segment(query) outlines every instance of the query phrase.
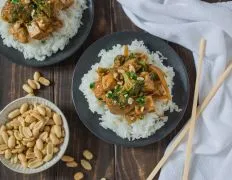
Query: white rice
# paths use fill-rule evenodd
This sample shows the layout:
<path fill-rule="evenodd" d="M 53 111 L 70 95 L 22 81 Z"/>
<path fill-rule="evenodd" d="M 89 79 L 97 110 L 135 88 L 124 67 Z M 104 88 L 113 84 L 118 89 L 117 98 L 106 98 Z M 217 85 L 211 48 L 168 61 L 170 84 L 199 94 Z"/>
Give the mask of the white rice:
<path fill-rule="evenodd" d="M 81 84 L 79 88 L 83 93 L 89 104 L 89 108 L 93 113 L 95 112 L 101 115 L 100 121 L 100 125 L 106 129 L 110 129 L 116 133 L 119 136 L 123 138 L 128 138 L 129 140 L 133 140 L 141 138 L 145 138 L 155 133 L 159 129 L 167 122 L 168 118 L 167 116 L 163 116 L 160 119 L 160 115 L 163 115 L 165 111 L 171 111 L 169 112 L 177 111 L 181 111 L 175 103 L 170 100 L 167 104 L 163 101 L 156 102 L 156 112 L 149 113 L 145 115 L 144 119 L 135 122 L 130 124 L 121 116 L 113 114 L 108 110 L 106 106 L 99 102 L 92 91 L 89 87 L 90 83 L 97 80 L 98 76 L 96 71 L 98 67 L 109 67 L 113 64 L 115 56 L 123 54 L 123 45 L 117 45 L 113 46 L 111 50 L 101 50 L 98 56 L 101 58 L 99 63 L 94 64 L 88 72 L 83 76 Z M 128 47 L 130 52 L 140 52 L 148 54 L 148 62 L 157 66 L 167 75 L 166 80 L 171 93 L 174 84 L 173 79 L 175 74 L 172 67 L 167 67 L 163 65 L 163 61 L 167 59 L 159 52 L 154 53 L 149 51 L 144 45 L 143 41 L 134 40 Z"/>
<path fill-rule="evenodd" d="M 64 10 L 60 11 L 59 18 L 61 20 L 64 22 L 64 26 L 56 32 L 52 33 L 52 34 L 45 42 L 37 40 L 34 40 L 29 43 L 25 44 L 21 43 L 16 40 L 14 40 L 13 36 L 9 34 L 8 30 L 9 28 L 9 23 L 6 22 L 1 19 L 0 20 L 0 34 L 3 40 L 3 42 L 6 46 L 15 48 L 16 49 L 20 51 L 24 54 L 25 59 L 30 59 L 34 58 L 39 61 L 41 61 L 45 60 L 45 58 L 50 56 L 55 53 L 59 50 L 63 50 L 64 48 L 68 43 L 71 38 L 77 34 L 79 28 L 82 24 L 81 20 L 83 12 L 87 7 L 86 0 L 74 0 L 74 4 L 70 7 Z M 7 0 L 0 0 L 0 12 L 4 5 Z"/>

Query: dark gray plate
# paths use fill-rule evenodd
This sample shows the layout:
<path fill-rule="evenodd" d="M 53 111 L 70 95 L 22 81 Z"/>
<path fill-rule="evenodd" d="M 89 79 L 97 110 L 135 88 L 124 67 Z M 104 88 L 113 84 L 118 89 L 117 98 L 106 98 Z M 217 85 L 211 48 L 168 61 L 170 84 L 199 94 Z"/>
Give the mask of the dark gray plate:
<path fill-rule="evenodd" d="M 39 67 L 48 66 L 54 64 L 55 64 L 64 60 L 71 56 L 74 52 L 78 50 L 78 49 L 83 43 L 87 37 L 91 29 L 93 23 L 94 13 L 93 1 L 91 0 L 87 0 L 87 4 L 88 8 L 84 11 L 83 15 L 82 20 L 83 23 L 79 29 L 77 34 L 71 39 L 70 38 L 69 45 L 65 46 L 64 50 L 58 52 L 47 58 L 43 61 L 38 61 L 34 59 L 25 59 L 22 53 L 14 48 L 10 48 L 4 45 L 1 36 L 0 37 L 0 54 L 4 56 L 11 61 L 17 64 L 34 67 Z"/>
<path fill-rule="evenodd" d="M 72 92 L 73 100 L 75 107 L 80 119 L 89 130 L 98 137 L 103 140 L 109 143 L 122 145 L 130 147 L 134 147 L 143 146 L 153 143 L 162 139 L 166 136 L 173 130 L 174 130 L 182 118 L 185 112 L 188 103 L 189 95 L 189 84 L 188 75 L 186 71 L 185 67 L 181 59 L 171 47 L 166 43 L 162 40 L 158 38 L 147 33 L 141 32 L 120 32 L 110 35 L 106 36 L 92 44 L 83 54 L 80 58 L 76 66 L 73 77 L 72 88 Z M 174 68 L 175 73 L 173 93 L 173 101 L 183 110 L 180 112 L 166 113 L 169 118 L 166 124 L 153 135 L 142 139 L 131 141 L 123 139 L 116 135 L 113 131 L 102 128 L 99 124 L 99 115 L 95 113 L 94 114 L 89 110 L 87 101 L 82 93 L 79 88 L 83 75 L 88 72 L 92 65 L 101 60 L 97 56 L 101 49 L 111 49 L 113 45 L 120 44 L 129 44 L 135 39 L 143 41 L 150 51 L 160 51 L 164 56 L 169 59 L 164 64 Z"/>

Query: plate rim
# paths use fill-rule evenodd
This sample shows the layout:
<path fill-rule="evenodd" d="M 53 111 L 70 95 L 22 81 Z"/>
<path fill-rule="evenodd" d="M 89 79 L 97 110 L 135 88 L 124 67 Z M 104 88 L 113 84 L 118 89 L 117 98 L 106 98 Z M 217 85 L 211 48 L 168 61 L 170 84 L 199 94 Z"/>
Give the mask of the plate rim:
<path fill-rule="evenodd" d="M 73 55 L 74 53 L 78 51 L 85 42 L 87 39 L 90 33 L 93 26 L 95 10 L 94 9 L 95 5 L 94 4 L 94 0 L 86 0 L 89 5 L 87 9 L 86 9 L 82 12 L 85 13 L 85 10 L 90 9 L 88 12 L 90 12 L 90 23 L 85 34 L 84 34 L 82 42 L 72 50 L 68 53 L 67 54 L 65 58 L 62 58 L 57 61 L 53 61 L 45 60 L 40 62 L 45 62 L 45 64 L 43 63 L 35 64 L 37 63 L 25 63 L 24 61 L 34 61 L 38 61 L 35 59 L 25 59 L 24 57 L 24 60 L 23 62 L 19 62 L 11 58 L 7 57 L 7 55 L 3 54 L 1 50 L 0 53 L 0 55 L 6 59 L 10 62 L 15 64 L 27 67 L 35 67 L 33 68 L 47 67 L 63 62 Z M 46 58 L 53 57 L 51 56 L 56 56 L 58 52 L 60 52 L 64 51 L 66 47 L 72 40 L 75 36 L 77 36 L 79 31 L 70 39 L 69 40 L 68 44 L 66 44 L 63 50 L 60 50 L 60 49 L 55 53 L 48 57 L 46 55 Z M 10 49 L 12 48 L 22 54 L 22 52 L 12 47 L 9 47 L 3 44 L 5 47 L 6 48 Z M 0 34 L 0 41 L 4 41 L 3 40 Z M 81 26 L 77 29 L 79 30 L 81 27 Z M 82 17 L 83 19 L 83 16 Z"/>
<path fill-rule="evenodd" d="M 131 30 L 133 31 L 124 31 L 114 32 L 110 34 L 108 34 L 100 38 L 87 47 L 85 50 L 78 59 L 78 60 L 74 69 L 72 77 L 71 91 L 72 101 L 74 105 L 78 118 L 91 133 L 101 140 L 110 144 L 115 145 L 120 145 L 126 147 L 135 147 L 133 148 L 139 147 L 143 147 L 152 144 L 156 143 L 167 137 L 173 131 L 174 131 L 179 124 L 183 118 L 186 112 L 189 103 L 190 95 L 190 85 L 189 76 L 185 65 L 182 59 L 177 53 L 167 42 L 169 42 L 169 41 L 162 39 L 147 32 L 143 31 L 135 31 Z M 112 36 L 123 34 L 124 33 L 132 33 L 140 35 L 144 35 L 147 34 L 154 37 L 159 39 L 159 40 L 163 41 L 163 43 L 173 50 L 175 54 L 179 57 L 181 61 L 180 62 L 184 68 L 183 69 L 185 76 L 186 74 L 187 83 L 186 81 L 187 88 L 187 92 L 186 90 L 187 97 L 186 106 L 182 110 L 183 112 L 178 121 L 176 124 L 175 128 L 169 130 L 164 136 L 152 141 L 143 141 L 155 134 L 150 135 L 146 138 L 142 138 L 131 141 L 129 142 L 133 142 L 128 144 L 127 142 L 123 143 L 125 139 L 118 136 L 115 132 L 110 129 L 105 130 L 113 132 L 115 136 L 117 136 L 122 139 L 122 144 L 121 142 L 117 143 L 115 143 L 107 139 L 105 139 L 100 136 L 93 130 L 87 125 L 88 123 L 80 118 L 80 113 L 78 109 L 77 104 L 75 101 L 74 94 L 74 79 L 77 72 L 78 66 L 81 61 L 78 61 L 83 57 L 87 50 L 96 44 L 101 40 L 103 41 L 105 39 Z M 99 114 L 90 112 L 91 113 L 99 116 Z M 102 127 L 98 122 L 98 126 Z M 135 141 L 140 140 L 140 143 Z M 91 63 L 90 67 L 93 65 Z M 85 97 L 84 97 L 86 101 L 87 101 Z M 77 90 L 81 91 L 78 89 L 77 89 Z"/>

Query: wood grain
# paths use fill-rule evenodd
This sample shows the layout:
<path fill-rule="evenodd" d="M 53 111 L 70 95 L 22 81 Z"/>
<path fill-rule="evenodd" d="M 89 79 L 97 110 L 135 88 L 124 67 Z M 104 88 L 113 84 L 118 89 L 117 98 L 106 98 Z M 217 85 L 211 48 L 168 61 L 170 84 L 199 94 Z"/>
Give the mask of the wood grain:
<path fill-rule="evenodd" d="M 88 38 L 79 50 L 71 57 L 64 62 L 54 66 L 43 68 L 33 68 L 20 66 L 12 63 L 0 55 L 0 110 L 10 102 L 15 99 L 25 95 L 21 87 L 28 78 L 32 78 L 33 72 L 38 70 L 53 82 L 53 85 L 42 89 L 37 95 L 48 99 L 54 102 L 62 109 L 68 120 L 70 128 L 70 142 L 67 150 L 67 154 L 74 156 L 78 162 L 82 158 L 81 151 L 87 148 L 92 151 L 96 157 L 92 162 L 94 169 L 90 172 L 84 171 L 86 179 L 95 180 L 99 180 L 102 176 L 110 180 L 142 180 L 149 175 L 152 169 L 161 158 L 167 146 L 171 140 L 183 126 L 190 116 L 195 77 L 195 68 L 191 52 L 184 48 L 174 43 L 169 43 L 180 56 L 183 60 L 189 75 L 191 92 L 189 104 L 185 115 L 183 119 L 176 129 L 168 136 L 158 143 L 141 148 L 125 148 L 121 146 L 110 145 L 102 141 L 97 138 L 87 130 L 78 118 L 73 105 L 71 97 L 71 83 L 73 70 L 78 59 L 85 49 L 92 43 L 105 35 L 118 31 L 126 31 L 130 30 L 137 31 L 142 31 L 133 24 L 124 13 L 119 3 L 115 0 L 95 0 L 95 17 L 93 26 L 90 34 Z M 55 166 L 44 172 L 34 175 L 24 175 L 12 172 L 0 164 L 0 180 L 40 180 L 44 179 L 49 180 L 66 180 L 73 179 L 73 174 L 82 168 L 79 167 L 75 169 L 67 168 L 64 163 L 58 162 Z M 216 0 L 212 0 L 208 2 L 217 2 Z"/>

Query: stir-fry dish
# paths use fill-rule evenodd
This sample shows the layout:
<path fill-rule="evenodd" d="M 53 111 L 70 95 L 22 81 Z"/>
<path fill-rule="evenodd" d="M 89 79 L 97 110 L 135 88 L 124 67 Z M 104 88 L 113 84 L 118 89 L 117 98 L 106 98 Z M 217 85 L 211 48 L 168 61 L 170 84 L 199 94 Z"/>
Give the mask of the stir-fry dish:
<path fill-rule="evenodd" d="M 129 53 L 128 46 L 124 46 L 124 54 L 116 56 L 114 60 L 114 64 L 110 68 L 106 68 L 98 67 L 97 74 L 98 72 L 98 77 L 97 81 L 90 84 L 90 87 L 93 91 L 95 95 L 101 102 L 106 104 L 111 113 L 119 115 L 125 116 L 126 120 L 130 123 L 134 122 L 139 119 L 143 119 L 144 115 L 150 112 L 156 112 L 155 102 L 158 100 L 171 100 L 171 95 L 167 83 L 165 79 L 165 73 L 161 69 L 154 65 L 148 63 L 148 56 L 143 53 Z"/>
<path fill-rule="evenodd" d="M 56 31 L 63 26 L 63 22 L 58 18 L 59 11 L 64 10 L 72 5 L 74 0 L 8 0 L 2 9 L 1 13 L 2 19 L 9 23 L 10 25 L 9 29 L 9 33 L 13 35 L 14 39 L 22 43 L 26 43 L 31 42 L 29 41 L 33 39 L 40 40 L 44 40 L 49 37 L 52 33 Z"/>

